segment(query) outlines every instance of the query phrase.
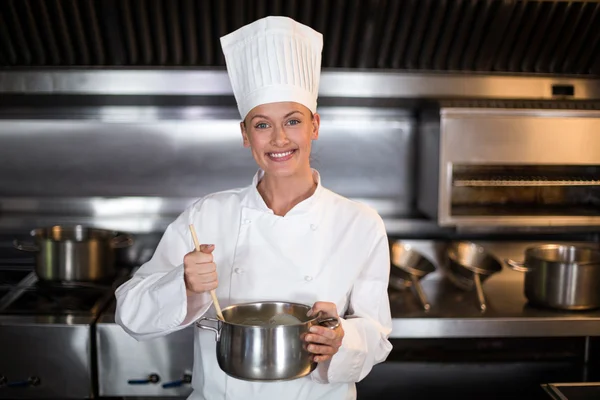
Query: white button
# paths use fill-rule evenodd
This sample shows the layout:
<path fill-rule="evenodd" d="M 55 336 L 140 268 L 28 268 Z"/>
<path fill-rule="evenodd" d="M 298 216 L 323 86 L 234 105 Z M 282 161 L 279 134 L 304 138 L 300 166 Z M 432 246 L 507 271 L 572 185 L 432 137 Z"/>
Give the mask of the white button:
<path fill-rule="evenodd" d="M 305 280 L 308 281 L 312 281 L 313 277 L 312 279 L 312 276 L 307 276 L 309 275 L 305 276 Z"/>
<path fill-rule="evenodd" d="M 235 268 L 235 270 L 234 270 L 236 274 L 239 274 L 243 273 L 243 269 L 239 268 Z"/>
<path fill-rule="evenodd" d="M 310 227 L 313 231 L 317 230 L 318 226 L 314 224 L 311 224 Z"/>
<path fill-rule="evenodd" d="M 249 219 L 245 219 L 243 222 L 243 224 L 250 224 L 251 222 L 251 220 Z"/>

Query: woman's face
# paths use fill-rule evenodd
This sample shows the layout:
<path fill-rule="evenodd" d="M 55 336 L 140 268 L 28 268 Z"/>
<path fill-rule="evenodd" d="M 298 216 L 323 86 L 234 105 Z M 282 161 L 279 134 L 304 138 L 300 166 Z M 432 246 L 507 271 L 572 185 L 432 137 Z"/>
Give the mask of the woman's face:
<path fill-rule="evenodd" d="M 277 102 L 258 106 L 250 111 L 241 125 L 244 147 L 249 147 L 257 164 L 267 174 L 280 177 L 292 176 L 305 170 L 310 170 L 309 158 L 311 150 L 311 141 L 318 138 L 320 119 L 319 115 L 315 113 L 312 119 L 310 110 L 301 104 L 293 102 Z"/>

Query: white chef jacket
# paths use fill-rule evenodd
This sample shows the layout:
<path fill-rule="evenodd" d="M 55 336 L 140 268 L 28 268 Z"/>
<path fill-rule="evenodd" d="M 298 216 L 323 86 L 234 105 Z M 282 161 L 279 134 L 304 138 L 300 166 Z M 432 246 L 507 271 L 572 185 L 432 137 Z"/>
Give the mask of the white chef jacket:
<path fill-rule="evenodd" d="M 194 362 L 191 400 L 206 400 L 278 400 L 282 399 L 343 400 L 356 398 L 355 384 L 366 376 L 374 365 L 385 360 L 392 347 L 388 339 L 391 329 L 391 316 L 387 292 L 390 265 L 388 241 L 382 218 L 371 208 L 338 195 L 322 186 L 318 171 L 312 170 L 317 188 L 312 196 L 298 204 L 284 216 L 277 216 L 266 205 L 256 187 L 264 173 L 260 169 L 249 187 L 211 194 L 200 199 L 185 210 L 166 230 L 152 258 L 137 271 L 132 278 L 117 289 L 116 322 L 138 341 L 156 338 L 187 327 L 204 315 L 215 316 L 209 293 L 188 296 L 185 289 L 183 255 L 195 249 L 188 225 L 194 223 L 200 243 L 216 245 L 213 253 L 219 279 L 216 295 L 222 308 L 238 303 L 256 301 L 282 301 L 302 303 L 311 306 L 317 301 L 336 303 L 345 334 L 341 347 L 329 362 L 319 363 L 315 371 L 306 377 L 284 382 L 249 382 L 229 377 L 217 366 L 215 333 L 195 328 Z"/>

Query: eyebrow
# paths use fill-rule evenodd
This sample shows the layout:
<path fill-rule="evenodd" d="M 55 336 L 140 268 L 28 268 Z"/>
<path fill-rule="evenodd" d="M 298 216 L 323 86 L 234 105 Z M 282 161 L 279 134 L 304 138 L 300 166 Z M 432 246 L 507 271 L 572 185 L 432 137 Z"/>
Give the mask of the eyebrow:
<path fill-rule="evenodd" d="M 288 113 L 284 116 L 284 119 L 296 113 L 303 115 L 301 111 L 297 110 L 295 110 Z M 270 119 L 270 118 L 266 116 L 261 114 L 257 114 L 252 117 L 251 120 L 253 120 L 256 118 Z"/>

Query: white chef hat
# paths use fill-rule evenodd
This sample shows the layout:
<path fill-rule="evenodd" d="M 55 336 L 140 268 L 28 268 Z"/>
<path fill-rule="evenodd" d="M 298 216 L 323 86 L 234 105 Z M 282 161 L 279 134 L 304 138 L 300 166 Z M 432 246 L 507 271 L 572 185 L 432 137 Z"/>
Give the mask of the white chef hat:
<path fill-rule="evenodd" d="M 290 101 L 299 103 L 316 112 L 323 42 L 322 35 L 316 31 L 287 17 L 270 17 L 260 19 L 220 38 L 228 73 L 241 117 L 245 118 L 250 110 L 259 105 L 276 102 Z"/>

